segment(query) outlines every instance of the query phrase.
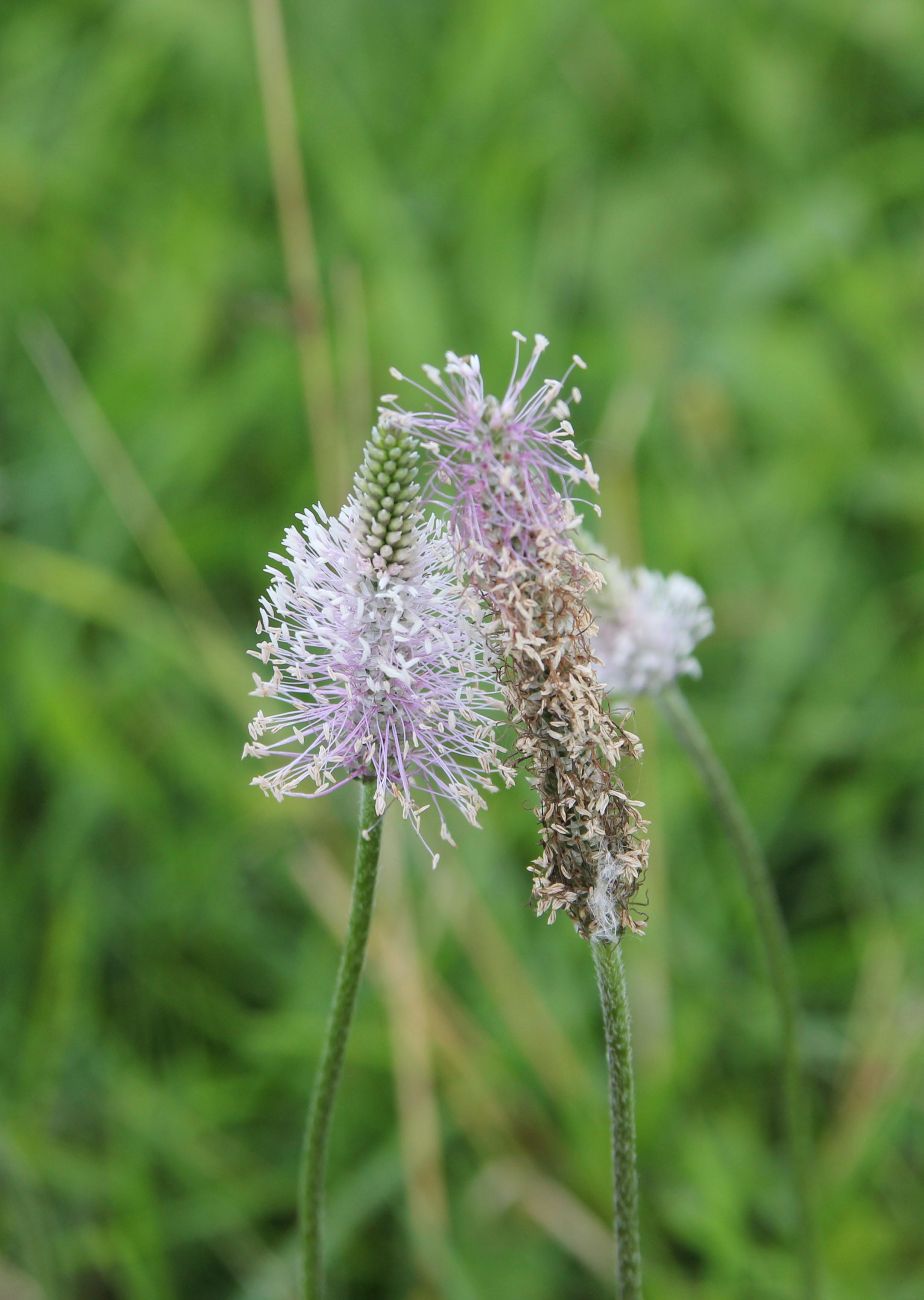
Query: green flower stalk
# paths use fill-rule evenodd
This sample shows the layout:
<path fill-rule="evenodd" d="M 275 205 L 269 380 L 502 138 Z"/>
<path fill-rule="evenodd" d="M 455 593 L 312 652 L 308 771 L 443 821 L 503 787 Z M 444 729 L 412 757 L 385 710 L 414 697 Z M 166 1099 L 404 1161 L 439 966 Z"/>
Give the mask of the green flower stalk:
<path fill-rule="evenodd" d="M 634 1085 L 632 1066 L 630 1016 L 620 940 L 594 939 L 592 946 L 603 1017 L 609 1084 L 611 1142 L 613 1167 L 613 1193 L 617 1256 L 617 1297 L 621 1300 L 641 1300 L 642 1292 L 636 1152 Z"/>
<path fill-rule="evenodd" d="M 686 699 L 675 685 L 660 691 L 656 703 L 697 770 L 733 847 L 752 903 L 779 1012 L 781 1036 L 782 1080 L 785 1124 L 798 1221 L 796 1226 L 800 1256 L 803 1300 L 815 1300 L 819 1292 L 819 1270 L 811 1174 L 810 1125 L 798 1044 L 798 1027 L 801 1011 L 790 945 L 769 868 L 755 832 L 728 775 Z"/>
<path fill-rule="evenodd" d="M 371 920 L 380 852 L 382 819 L 375 806 L 375 785 L 368 780 L 361 783 L 359 827 L 349 918 L 319 1064 L 308 1114 L 299 1170 L 299 1214 L 304 1297 L 319 1300 L 324 1295 L 324 1280 L 322 1240 L 324 1187 L 328 1145 L 335 1101 L 363 967 Z"/>

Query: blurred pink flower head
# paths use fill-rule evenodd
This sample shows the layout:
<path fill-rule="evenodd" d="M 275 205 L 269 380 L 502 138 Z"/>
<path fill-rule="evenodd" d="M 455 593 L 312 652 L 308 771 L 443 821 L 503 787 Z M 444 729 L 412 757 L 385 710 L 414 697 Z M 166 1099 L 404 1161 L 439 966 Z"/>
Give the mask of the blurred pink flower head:
<path fill-rule="evenodd" d="M 626 570 L 614 559 L 603 565 L 606 584 L 592 602 L 599 629 L 594 648 L 601 662 L 598 673 L 607 690 L 619 700 L 629 700 L 642 694 L 659 692 L 682 675 L 701 677 L 701 667 L 693 653 L 697 644 L 714 631 L 714 619 L 701 586 L 680 572 L 666 575 L 643 568 Z"/>

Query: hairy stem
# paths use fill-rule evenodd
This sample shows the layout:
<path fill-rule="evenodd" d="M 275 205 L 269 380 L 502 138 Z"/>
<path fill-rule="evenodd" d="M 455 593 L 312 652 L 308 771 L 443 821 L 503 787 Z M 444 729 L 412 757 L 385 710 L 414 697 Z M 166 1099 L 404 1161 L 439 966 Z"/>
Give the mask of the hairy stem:
<path fill-rule="evenodd" d="M 782 1080 L 786 1130 L 798 1222 L 798 1233 L 802 1276 L 801 1293 L 805 1300 L 815 1300 L 819 1292 L 819 1269 L 810 1168 L 810 1126 L 798 1048 L 799 999 L 786 928 L 764 853 L 746 812 L 725 769 L 683 695 L 675 686 L 659 694 L 658 702 L 675 735 L 697 769 L 733 847 L 752 902 L 777 1002 L 781 1028 Z"/>
<path fill-rule="evenodd" d="M 591 941 L 602 1009 L 608 1069 L 613 1171 L 614 1228 L 617 1252 L 617 1300 L 642 1300 L 634 1103 L 634 1086 L 632 1069 L 630 1019 L 620 941 Z"/>
<path fill-rule="evenodd" d="M 306 1300 L 320 1300 L 324 1293 L 322 1226 L 326 1158 L 333 1111 L 368 940 L 381 842 L 381 818 L 375 811 L 375 782 L 364 781 L 361 785 L 359 826 L 349 918 L 319 1064 L 308 1114 L 299 1173 L 299 1216 L 303 1266 L 303 1294 Z"/>

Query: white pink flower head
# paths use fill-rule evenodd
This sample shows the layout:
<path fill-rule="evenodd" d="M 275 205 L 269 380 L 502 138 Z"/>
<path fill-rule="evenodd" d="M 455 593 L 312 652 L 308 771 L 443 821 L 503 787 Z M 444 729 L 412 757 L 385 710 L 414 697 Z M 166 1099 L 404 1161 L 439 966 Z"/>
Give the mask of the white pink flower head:
<path fill-rule="evenodd" d="M 698 643 L 714 631 L 714 619 L 701 586 L 680 572 L 666 575 L 643 568 L 626 570 L 614 559 L 602 566 L 607 585 L 595 594 L 593 605 L 599 629 L 594 648 L 601 662 L 597 672 L 610 693 L 621 701 L 661 691 L 680 676 L 700 677 L 702 668 L 693 653 Z"/>
<path fill-rule="evenodd" d="M 393 797 L 420 835 L 420 818 L 429 800 L 437 808 L 442 836 L 452 843 L 443 808 L 452 803 L 474 824 L 495 771 L 508 776 L 499 762 L 494 740 L 496 688 L 486 657 L 480 610 L 462 584 L 445 523 L 420 511 L 414 440 L 406 431 L 374 429 L 351 497 L 335 519 L 318 506 L 301 514 L 284 539 L 285 555 L 274 555 L 257 631 L 263 638 L 254 654 L 272 670 L 268 681 L 255 674 L 255 694 L 277 701 L 283 711 L 255 716 L 244 755 L 270 759 L 276 766 L 252 782 L 274 797 L 316 798 L 355 779 L 374 780 L 379 813 Z"/>

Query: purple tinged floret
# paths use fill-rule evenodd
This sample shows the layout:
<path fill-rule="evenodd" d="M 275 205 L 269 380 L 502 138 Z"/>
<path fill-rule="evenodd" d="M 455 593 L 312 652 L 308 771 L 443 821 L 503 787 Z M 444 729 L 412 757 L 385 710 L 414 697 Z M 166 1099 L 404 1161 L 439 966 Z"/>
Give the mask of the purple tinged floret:
<path fill-rule="evenodd" d="M 496 547 L 499 540 L 515 545 L 523 527 L 560 531 L 566 524 L 566 502 L 555 484 L 556 480 L 567 494 L 584 484 L 596 492 L 599 482 L 588 457 L 576 450 L 570 407 L 581 400 L 580 390 L 573 385 L 565 396 L 568 381 L 575 368 L 585 369 L 585 362 L 576 355 L 561 380 L 544 379 L 530 395 L 525 393 L 549 340 L 537 334 L 531 355 L 520 374 L 520 348 L 525 336 L 515 333 L 516 349 L 513 371 L 505 393 L 499 398 L 486 393 L 478 357 L 446 353 L 446 367 L 423 366 L 430 388 L 392 370 L 392 377 L 412 384 L 427 402 L 425 409 L 410 412 L 399 406 L 397 396 L 382 397 L 381 424 L 413 429 L 432 458 L 433 476 L 423 491 L 426 498 L 446 501 L 456 534 L 465 548 Z"/>

